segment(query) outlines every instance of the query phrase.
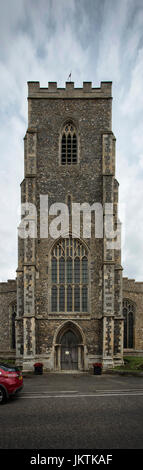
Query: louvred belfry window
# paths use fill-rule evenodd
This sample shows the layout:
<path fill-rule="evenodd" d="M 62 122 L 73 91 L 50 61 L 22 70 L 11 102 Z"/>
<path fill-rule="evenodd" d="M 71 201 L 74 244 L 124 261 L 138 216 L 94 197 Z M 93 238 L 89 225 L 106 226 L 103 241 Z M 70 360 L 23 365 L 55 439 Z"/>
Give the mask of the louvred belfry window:
<path fill-rule="evenodd" d="M 72 123 L 68 123 L 64 126 L 62 134 L 61 147 L 61 164 L 63 165 L 67 165 L 76 164 L 77 162 L 77 133 L 75 127 Z"/>
<path fill-rule="evenodd" d="M 51 255 L 51 312 L 70 312 L 74 313 L 79 312 L 88 312 L 88 252 L 86 248 L 83 244 L 79 239 L 72 239 L 72 237 L 67 238 L 59 240 L 52 250 Z"/>

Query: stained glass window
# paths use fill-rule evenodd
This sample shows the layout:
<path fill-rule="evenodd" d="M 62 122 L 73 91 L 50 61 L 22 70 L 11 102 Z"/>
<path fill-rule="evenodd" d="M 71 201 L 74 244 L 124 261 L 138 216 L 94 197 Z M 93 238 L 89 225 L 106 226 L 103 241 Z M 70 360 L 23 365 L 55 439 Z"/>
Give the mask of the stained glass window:
<path fill-rule="evenodd" d="M 52 312 L 57 311 L 57 288 L 56 286 L 52 286 Z"/>
<path fill-rule="evenodd" d="M 82 288 L 82 311 L 85 312 L 87 311 L 87 300 L 88 296 L 87 292 L 87 288 L 88 287 L 84 286 Z"/>
<path fill-rule="evenodd" d="M 75 286 L 74 289 L 74 308 L 75 312 L 81 311 L 80 310 L 80 290 L 79 286 Z"/>
<path fill-rule="evenodd" d="M 73 287 L 69 286 L 67 288 L 67 312 L 72 312 L 72 288 Z"/>
<path fill-rule="evenodd" d="M 65 287 L 62 285 L 60 285 L 59 290 L 59 311 L 64 312 L 65 310 Z"/>
<path fill-rule="evenodd" d="M 88 252 L 85 246 L 80 240 L 70 237 L 66 239 L 61 239 L 54 247 L 51 254 L 51 308 L 52 312 L 88 312 Z"/>
<path fill-rule="evenodd" d="M 52 282 L 55 282 L 56 284 L 57 280 L 57 260 L 54 256 L 52 259 Z"/>
<path fill-rule="evenodd" d="M 124 326 L 124 347 L 125 349 L 128 348 L 130 349 L 134 347 L 133 342 L 133 334 L 134 318 L 135 308 L 134 304 L 131 303 L 133 302 L 126 300 L 124 300 L 123 303 L 123 308 Z"/>
<path fill-rule="evenodd" d="M 74 263 L 74 280 L 75 284 L 78 283 L 80 283 L 80 258 L 75 258 Z"/>

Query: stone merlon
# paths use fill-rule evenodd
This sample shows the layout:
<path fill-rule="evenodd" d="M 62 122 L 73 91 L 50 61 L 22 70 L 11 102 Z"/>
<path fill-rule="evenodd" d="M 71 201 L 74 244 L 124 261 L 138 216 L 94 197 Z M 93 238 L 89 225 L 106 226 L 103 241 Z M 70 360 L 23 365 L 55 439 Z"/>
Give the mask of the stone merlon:
<path fill-rule="evenodd" d="M 74 82 L 66 82 L 65 87 L 66 88 L 58 88 L 57 86 L 57 82 L 48 82 L 48 86 L 47 88 L 43 87 L 40 87 L 40 83 L 36 81 L 34 82 L 28 82 L 28 97 L 31 98 L 55 98 L 53 97 L 60 98 L 72 98 L 70 99 L 77 98 L 91 98 L 112 98 L 112 83 L 111 81 L 107 82 L 101 82 L 100 87 L 92 87 L 92 82 L 83 82 L 83 87 L 81 88 L 75 88 L 74 86 Z"/>

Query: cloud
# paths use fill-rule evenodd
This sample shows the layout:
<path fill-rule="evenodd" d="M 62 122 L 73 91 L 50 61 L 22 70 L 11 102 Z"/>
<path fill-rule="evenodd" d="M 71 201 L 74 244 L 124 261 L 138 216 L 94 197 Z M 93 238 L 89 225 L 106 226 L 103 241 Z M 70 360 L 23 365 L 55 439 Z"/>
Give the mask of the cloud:
<path fill-rule="evenodd" d="M 139 280 L 143 280 L 142 265 L 142 233 L 143 225 L 141 203 L 143 197 L 142 190 L 143 158 L 142 116 L 143 102 L 142 93 L 143 71 L 143 42 L 142 38 L 143 20 L 143 6 L 141 0 L 120 0 L 120 2 L 113 0 L 77 0 L 31 0 L 7 0 L 1 8 L 0 22 L 1 40 L 0 67 L 0 98 L 1 104 L 0 133 L 1 211 L 1 221 L 0 240 L 1 252 L 0 275 L 1 280 L 5 280 L 9 277 L 14 277 L 17 264 L 17 238 L 18 210 L 20 198 L 20 183 L 23 178 L 23 139 L 27 126 L 27 81 L 34 80 L 40 81 L 41 86 L 46 86 L 50 80 L 58 81 L 58 86 L 64 86 L 68 75 L 72 69 L 72 78 L 77 86 L 82 86 L 82 81 L 91 80 L 95 86 L 100 86 L 100 81 L 113 80 L 113 130 L 117 138 L 117 177 L 120 183 L 120 203 L 126 203 L 126 230 L 123 255 L 124 274 Z"/>

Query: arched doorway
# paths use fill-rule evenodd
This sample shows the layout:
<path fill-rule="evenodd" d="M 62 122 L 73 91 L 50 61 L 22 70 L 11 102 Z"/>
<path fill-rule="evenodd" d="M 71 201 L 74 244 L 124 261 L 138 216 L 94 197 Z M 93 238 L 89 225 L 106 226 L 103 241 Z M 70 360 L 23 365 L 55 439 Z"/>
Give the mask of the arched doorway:
<path fill-rule="evenodd" d="M 65 371 L 80 370 L 84 370 L 84 348 L 83 339 L 80 331 L 76 325 L 71 322 L 66 322 L 60 329 L 57 335 L 55 347 L 55 366 L 57 370 Z"/>
<path fill-rule="evenodd" d="M 78 339 L 74 332 L 73 332 L 70 330 L 68 330 L 63 336 L 61 342 L 61 369 L 64 370 L 74 370 L 78 369 Z"/>

